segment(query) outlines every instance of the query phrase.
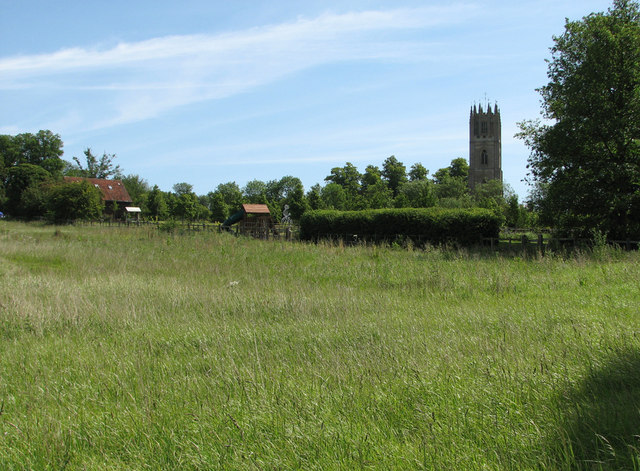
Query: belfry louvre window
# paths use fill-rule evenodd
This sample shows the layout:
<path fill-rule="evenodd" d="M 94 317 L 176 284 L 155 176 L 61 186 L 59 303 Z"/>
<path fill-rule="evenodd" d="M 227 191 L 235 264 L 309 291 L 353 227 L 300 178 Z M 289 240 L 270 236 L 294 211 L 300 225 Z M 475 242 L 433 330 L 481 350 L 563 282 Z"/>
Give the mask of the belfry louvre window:
<path fill-rule="evenodd" d="M 488 131 L 487 121 L 482 121 L 481 124 L 481 134 L 486 135 Z"/>

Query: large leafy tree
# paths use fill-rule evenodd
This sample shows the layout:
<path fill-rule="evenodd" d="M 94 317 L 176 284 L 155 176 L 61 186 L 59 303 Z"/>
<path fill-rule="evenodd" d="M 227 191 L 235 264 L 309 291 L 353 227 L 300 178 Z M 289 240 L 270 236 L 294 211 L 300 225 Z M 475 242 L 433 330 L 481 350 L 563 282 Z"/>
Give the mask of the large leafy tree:
<path fill-rule="evenodd" d="M 30 165 L 39 167 L 50 177 L 58 177 L 64 166 L 64 161 L 60 158 L 63 154 L 63 144 L 60 136 L 48 130 L 42 130 L 35 134 L 25 133 L 14 135 L 0 135 L 0 208 L 12 213 L 21 211 L 18 207 L 20 194 L 27 189 L 27 186 L 21 187 L 17 186 L 21 177 L 11 173 L 11 170 L 23 165 Z M 30 181 L 23 180 L 24 183 L 30 184 Z M 25 217 L 25 214 L 15 214 Z M 24 168 L 18 172 L 23 173 Z"/>
<path fill-rule="evenodd" d="M 347 162 L 344 167 L 335 167 L 331 169 L 331 174 L 324 179 L 330 184 L 333 183 L 339 185 L 344 190 L 345 207 L 349 209 L 357 209 L 360 205 L 361 175 L 356 166 L 349 162 Z M 334 200 L 332 195 L 332 201 L 331 205 L 337 209 L 338 202 L 341 198 Z M 328 191 L 330 195 L 338 194 L 333 188 Z"/>
<path fill-rule="evenodd" d="M 555 37 L 548 68 L 549 83 L 538 90 L 542 96 L 542 114 L 549 122 L 531 121 L 520 123 L 521 131 L 519 135 L 531 149 L 529 168 L 533 182 L 544 189 L 545 209 L 562 232 L 585 236 L 596 229 L 615 238 L 640 236 L 640 13 L 638 3 L 626 0 L 616 0 L 606 13 L 593 13 L 579 21 L 567 21 L 563 35 Z"/>
<path fill-rule="evenodd" d="M 426 180 L 429 172 L 422 164 L 418 162 L 412 165 L 408 174 L 410 181 Z"/>
<path fill-rule="evenodd" d="M 50 173 L 40 166 L 28 163 L 23 163 L 8 169 L 6 181 L 6 209 L 12 216 L 21 217 L 33 217 L 38 216 L 27 210 L 27 206 L 33 206 L 27 203 L 22 197 L 28 194 L 31 201 L 34 190 L 51 177 Z"/>
<path fill-rule="evenodd" d="M 228 182 L 217 185 L 215 192 L 221 194 L 225 203 L 228 207 L 230 211 L 234 212 L 240 209 L 243 202 L 243 197 L 242 192 L 239 187 L 235 182 Z"/>
<path fill-rule="evenodd" d="M 132 199 L 134 205 L 141 207 L 145 205 L 148 193 L 150 192 L 150 187 L 147 181 L 138 175 L 136 174 L 130 174 L 122 178 L 122 181 L 129 194 Z"/>
<path fill-rule="evenodd" d="M 122 172 L 120 166 L 115 164 L 116 155 L 104 153 L 101 157 L 94 155 L 89 147 L 84 152 L 86 163 L 83 165 L 78 157 L 73 157 L 75 164 L 70 164 L 66 171 L 67 175 L 92 178 L 107 179 L 113 178 L 118 179 L 122 179 Z"/>
<path fill-rule="evenodd" d="M 254 179 L 248 182 L 243 188 L 242 192 L 243 198 L 247 203 L 252 204 L 267 204 L 267 198 L 266 194 L 267 190 L 267 185 L 264 181 Z"/>
<path fill-rule="evenodd" d="M 147 199 L 147 204 L 146 206 L 148 211 L 151 216 L 157 219 L 162 219 L 167 217 L 168 213 L 168 208 L 164 193 L 163 193 L 156 184 L 149 193 Z"/>
<path fill-rule="evenodd" d="M 392 192 L 394 197 L 398 194 L 400 186 L 407 181 L 406 169 L 405 165 L 392 155 L 383 162 L 383 169 L 381 173 L 382 177 L 387 183 Z"/>
<path fill-rule="evenodd" d="M 24 133 L 13 136 L 3 135 L 0 140 L 0 160 L 4 160 L 3 165 L 5 169 L 24 164 L 38 165 L 54 176 L 60 173 L 64 166 L 64 161 L 60 158 L 63 154 L 63 144 L 59 134 L 54 134 L 48 130 L 40 130 L 37 134 L 28 133 Z"/>

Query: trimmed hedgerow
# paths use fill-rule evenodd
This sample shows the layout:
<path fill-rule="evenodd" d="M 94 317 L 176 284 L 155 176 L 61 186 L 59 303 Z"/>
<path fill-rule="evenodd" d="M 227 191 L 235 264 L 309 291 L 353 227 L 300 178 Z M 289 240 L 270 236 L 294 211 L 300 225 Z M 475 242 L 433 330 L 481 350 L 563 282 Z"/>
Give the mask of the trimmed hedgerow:
<path fill-rule="evenodd" d="M 418 244 L 440 244 L 451 243 L 466 246 L 480 243 L 483 237 L 499 237 L 500 217 L 488 210 L 479 208 L 467 209 L 423 208 L 424 209 L 406 208 L 357 211 L 318 210 L 305 212 L 300 221 L 300 236 L 302 240 L 315 240 L 327 238 L 338 238 L 348 240 L 378 241 L 382 242 L 395 240 L 399 237 L 405 237 Z"/>

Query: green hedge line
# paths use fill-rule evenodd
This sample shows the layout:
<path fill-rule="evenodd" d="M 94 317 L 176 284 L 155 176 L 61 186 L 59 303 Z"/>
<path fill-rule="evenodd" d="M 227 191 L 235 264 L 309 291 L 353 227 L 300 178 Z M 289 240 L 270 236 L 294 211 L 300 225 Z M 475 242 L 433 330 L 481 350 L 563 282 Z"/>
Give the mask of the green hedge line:
<path fill-rule="evenodd" d="M 451 243 L 466 246 L 480 243 L 483 237 L 498 237 L 501 219 L 491 211 L 479 208 L 467 209 L 456 209 L 434 208 L 418 209 L 409 208 L 405 209 L 391 209 L 356 211 L 314 210 L 305 212 L 300 221 L 300 239 L 305 240 L 315 240 L 329 238 L 357 239 L 367 241 L 391 241 L 400 236 L 412 239 L 414 243 L 421 244 L 429 243 L 434 245 L 446 243 Z"/>

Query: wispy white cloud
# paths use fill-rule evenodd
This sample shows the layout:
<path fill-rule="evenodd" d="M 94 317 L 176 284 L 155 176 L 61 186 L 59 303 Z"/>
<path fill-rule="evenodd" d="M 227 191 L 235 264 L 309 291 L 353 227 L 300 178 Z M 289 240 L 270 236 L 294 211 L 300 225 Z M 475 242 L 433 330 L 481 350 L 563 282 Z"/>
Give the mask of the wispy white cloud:
<path fill-rule="evenodd" d="M 401 33 L 413 29 L 422 30 L 462 23 L 474 14 L 475 8 L 469 4 L 454 4 L 445 6 L 321 15 L 315 18 L 300 18 L 292 22 L 224 34 L 169 36 L 132 43 L 122 43 L 110 49 L 75 48 L 44 54 L 2 58 L 0 62 L 0 90 L 32 90 L 56 92 L 82 91 L 98 102 L 100 120 L 94 119 L 95 103 L 92 111 L 80 109 L 73 113 L 79 117 L 76 125 L 96 129 L 153 118 L 180 106 L 230 96 L 270 83 L 294 73 L 321 65 L 350 60 L 414 60 L 441 57 L 437 45 L 422 40 L 408 39 Z"/>

